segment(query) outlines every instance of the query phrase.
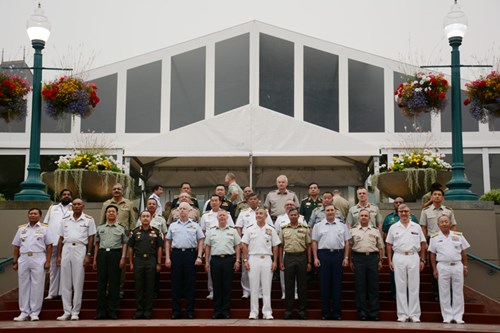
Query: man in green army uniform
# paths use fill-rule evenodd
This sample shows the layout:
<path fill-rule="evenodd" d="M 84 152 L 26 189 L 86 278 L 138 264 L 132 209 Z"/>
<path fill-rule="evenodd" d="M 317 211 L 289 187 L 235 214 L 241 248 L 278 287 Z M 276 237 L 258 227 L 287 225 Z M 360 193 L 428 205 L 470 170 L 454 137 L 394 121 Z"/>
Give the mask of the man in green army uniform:
<path fill-rule="evenodd" d="M 128 249 L 130 270 L 134 272 L 135 285 L 136 289 L 136 301 L 137 307 L 134 319 L 150 319 L 152 314 L 153 297 L 153 293 L 155 277 L 155 272 L 161 271 L 161 261 L 163 241 L 159 230 L 155 228 L 150 227 L 150 223 L 152 217 L 150 211 L 143 211 L 140 216 L 141 226 L 131 231 L 128 243 Z"/>
<path fill-rule="evenodd" d="M 93 267 L 98 273 L 98 296 L 96 320 L 105 319 L 118 319 L 118 313 L 120 298 L 120 278 L 121 270 L 125 265 L 125 260 L 127 248 L 126 246 L 127 240 L 124 227 L 117 223 L 118 212 L 119 208 L 114 205 L 108 205 L 105 211 L 106 223 L 97 227 L 97 232 L 95 238 L 95 250 L 94 254 Z"/>
<path fill-rule="evenodd" d="M 214 312 L 213 319 L 230 319 L 230 314 L 233 276 L 233 272 L 239 270 L 240 266 L 240 245 L 241 239 L 236 229 L 227 225 L 228 213 L 224 210 L 218 210 L 217 215 L 218 225 L 211 228 L 207 231 L 205 241 L 205 258 L 212 258 L 206 262 L 205 269 L 211 275 L 213 283 L 213 290 Z"/>
<path fill-rule="evenodd" d="M 306 224 L 308 222 L 314 209 L 323 205 L 321 199 L 319 195 L 320 191 L 318 184 L 314 182 L 309 184 L 308 189 L 309 196 L 301 201 L 299 212 L 299 214 L 304 216 Z"/>
<path fill-rule="evenodd" d="M 280 269 L 285 272 L 285 311 L 284 320 L 291 319 L 294 300 L 295 288 L 295 280 L 297 284 L 299 307 L 299 318 L 303 320 L 307 319 L 306 315 L 307 301 L 307 272 L 311 271 L 312 265 L 311 238 L 308 226 L 299 223 L 299 213 L 297 208 L 292 208 L 287 211 L 291 223 L 284 226 L 280 234 L 279 258 L 281 262 Z"/>

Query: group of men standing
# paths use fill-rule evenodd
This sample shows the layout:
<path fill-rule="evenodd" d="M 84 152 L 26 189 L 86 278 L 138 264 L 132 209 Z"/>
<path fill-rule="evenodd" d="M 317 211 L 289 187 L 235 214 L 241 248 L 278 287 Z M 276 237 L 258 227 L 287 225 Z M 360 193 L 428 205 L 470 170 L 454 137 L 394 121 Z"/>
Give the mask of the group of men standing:
<path fill-rule="evenodd" d="M 98 273 L 98 299 L 96 319 L 117 319 L 127 257 L 130 270 L 134 272 L 137 307 L 134 319 L 152 318 L 153 300 L 158 294 L 164 250 L 166 267 L 171 270 L 172 296 L 172 319 L 182 318 L 181 298 L 186 298 L 185 317 L 191 320 L 195 315 L 195 289 L 196 267 L 202 265 L 205 256 L 205 269 L 209 274 L 209 297 L 214 299 L 214 319 L 230 319 L 232 274 L 242 268 L 243 298 L 250 298 L 250 320 L 259 318 L 259 298 L 263 302 L 262 313 L 263 319 L 274 319 L 271 304 L 271 288 L 273 273 L 279 268 L 283 273 L 283 291 L 285 302 L 285 319 L 292 319 L 294 300 L 298 299 L 298 319 L 307 319 L 307 273 L 316 270 L 320 279 L 322 320 L 342 320 L 341 300 L 343 268 L 350 266 L 355 275 L 357 312 L 361 320 L 379 320 L 379 273 L 385 253 L 384 238 L 387 245 L 387 261 L 394 274 L 398 321 L 420 322 L 419 287 L 419 273 L 426 263 L 427 235 L 430 240 L 430 258 L 435 277 L 438 281 L 444 322 L 463 323 L 463 277 L 467 270 L 465 250 L 469 245 L 463 236 L 454 230 L 456 223 L 452 211 L 442 205 L 442 190 L 433 190 L 431 197 L 434 203 L 422 211 L 421 226 L 414 222 L 409 209 L 399 197 L 395 201 L 395 212 L 389 215 L 384 222 L 377 207 L 369 202 L 366 188 L 357 189 L 358 204 L 351 207 L 338 191 L 321 193 L 317 182 L 309 185 L 309 197 L 299 202 L 296 194 L 287 189 L 288 180 L 283 174 L 276 179 L 277 189 L 268 194 L 261 208 L 257 195 L 238 186 L 232 173 L 224 179 L 229 186 L 229 201 L 216 193 L 208 200 L 206 211 L 198 221 L 192 218 L 193 199 L 180 197 L 170 214 L 177 214 L 168 226 L 162 215 L 160 197 L 163 187 L 157 187 L 136 223 L 132 202 L 123 197 L 123 187 L 119 184 L 113 185 L 112 198 L 104 202 L 100 222 L 97 228 L 93 218 L 83 213 L 84 204 L 81 199 L 72 199 L 70 190 L 61 190 L 59 203 L 50 207 L 43 224 L 40 209 L 31 209 L 28 214 L 29 223 L 21 225 L 14 239 L 14 269 L 19 270 L 21 314 L 14 321 L 38 320 L 43 298 L 45 269 L 50 270 L 50 284 L 47 300 L 62 296 L 64 313 L 57 320 L 78 320 L 81 306 L 85 266 L 91 263 Z M 37 269 L 26 268 L 26 263 L 32 260 L 37 263 Z M 38 278 L 26 279 L 28 272 Z M 453 291 L 453 302 L 450 296 L 450 280 Z M 237 211 L 235 224 L 231 216 Z"/>

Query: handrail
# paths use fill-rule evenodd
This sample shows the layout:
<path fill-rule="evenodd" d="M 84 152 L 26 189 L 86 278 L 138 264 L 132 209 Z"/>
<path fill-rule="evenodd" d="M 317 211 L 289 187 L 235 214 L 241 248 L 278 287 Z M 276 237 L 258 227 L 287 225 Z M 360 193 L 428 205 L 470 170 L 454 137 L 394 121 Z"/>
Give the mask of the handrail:
<path fill-rule="evenodd" d="M 489 262 L 470 253 L 467 253 L 467 256 L 471 259 L 477 261 L 482 264 L 487 266 L 489 268 L 487 273 L 488 275 L 492 275 L 495 274 L 495 271 L 500 271 L 500 267 L 493 264 Z"/>
<path fill-rule="evenodd" d="M 4 265 L 12 261 L 13 261 L 13 256 L 9 257 L 0 261 L 0 273 L 3 273 L 5 270 Z"/>

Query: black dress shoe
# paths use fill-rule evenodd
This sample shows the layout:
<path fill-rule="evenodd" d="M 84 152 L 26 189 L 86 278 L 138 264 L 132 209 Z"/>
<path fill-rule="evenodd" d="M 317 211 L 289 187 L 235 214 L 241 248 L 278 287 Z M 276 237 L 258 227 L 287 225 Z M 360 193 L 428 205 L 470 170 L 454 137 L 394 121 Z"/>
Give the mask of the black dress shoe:
<path fill-rule="evenodd" d="M 144 315 L 140 314 L 136 314 L 133 319 L 136 320 L 144 319 Z"/>
<path fill-rule="evenodd" d="M 285 313 L 284 316 L 284 320 L 290 320 L 292 316 L 292 314 L 290 313 Z"/>
<path fill-rule="evenodd" d="M 94 320 L 104 320 L 108 318 L 104 315 L 98 315 L 94 317 Z"/>
<path fill-rule="evenodd" d="M 369 319 L 365 316 L 360 316 L 360 320 L 362 321 L 366 321 Z"/>
<path fill-rule="evenodd" d="M 194 314 L 192 313 L 188 313 L 187 315 L 187 319 L 194 319 Z"/>
<path fill-rule="evenodd" d="M 329 316 L 325 315 L 321 317 L 321 320 L 329 320 L 332 318 Z"/>
<path fill-rule="evenodd" d="M 370 320 L 373 321 L 380 321 L 379 317 L 377 316 L 373 317 L 371 317 Z"/>
<path fill-rule="evenodd" d="M 182 318 L 180 317 L 182 317 L 180 313 L 174 313 L 173 315 L 172 313 L 171 319 L 175 320 L 180 319 Z"/>
<path fill-rule="evenodd" d="M 116 320 L 118 319 L 118 315 L 117 314 L 113 314 L 109 316 L 109 319 Z"/>
<path fill-rule="evenodd" d="M 307 320 L 307 318 L 306 314 L 302 313 L 299 313 L 299 319 L 302 320 Z"/>
<path fill-rule="evenodd" d="M 333 316 L 332 319 L 333 320 L 342 320 L 342 317 L 339 315 L 335 315 L 337 316 Z"/>

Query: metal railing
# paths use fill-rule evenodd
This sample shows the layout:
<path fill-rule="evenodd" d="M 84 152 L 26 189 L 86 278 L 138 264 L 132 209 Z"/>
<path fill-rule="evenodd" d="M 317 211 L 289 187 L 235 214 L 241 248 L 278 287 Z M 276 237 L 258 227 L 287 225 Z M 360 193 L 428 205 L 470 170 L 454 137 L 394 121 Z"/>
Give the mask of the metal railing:
<path fill-rule="evenodd" d="M 9 257 L 0 261 L 0 273 L 3 273 L 5 271 L 5 267 L 4 266 L 9 263 L 13 261 L 13 256 L 12 256 L 10 257 Z"/>
<path fill-rule="evenodd" d="M 495 271 L 500 271 L 500 267 L 493 264 L 489 262 L 470 253 L 467 254 L 468 258 L 469 258 L 482 264 L 488 267 L 488 269 L 487 274 L 490 275 L 490 276 L 495 274 L 497 272 Z"/>

